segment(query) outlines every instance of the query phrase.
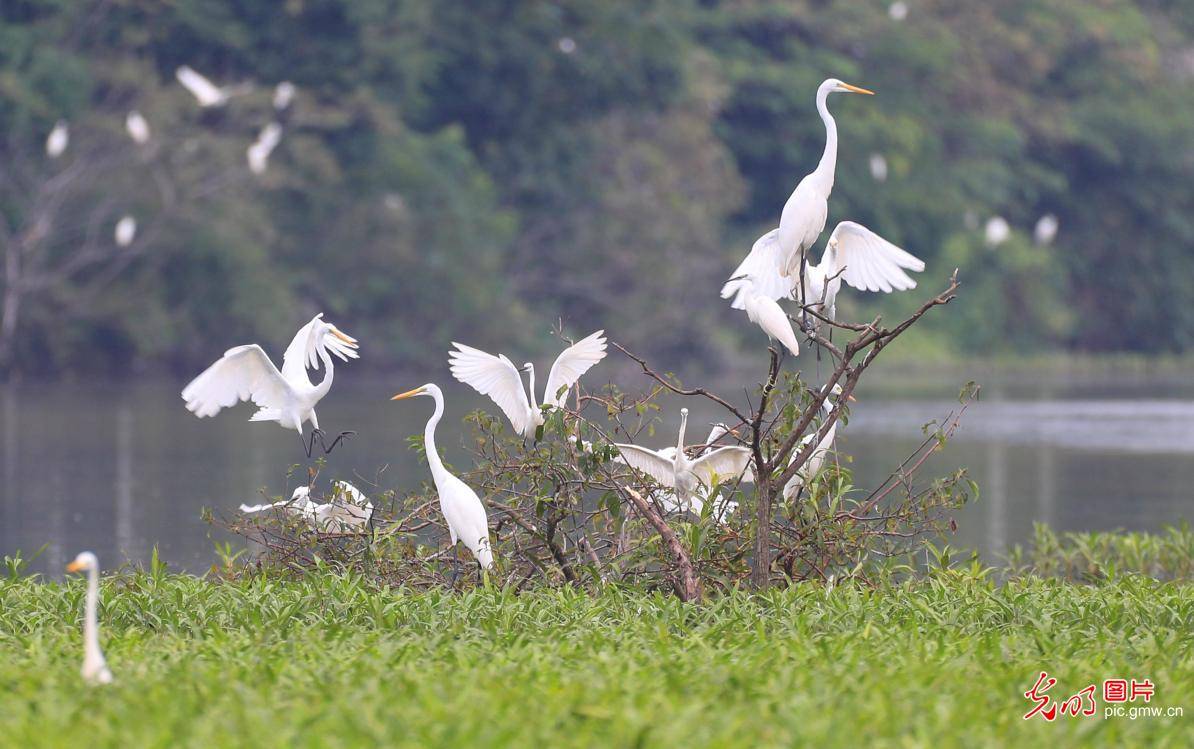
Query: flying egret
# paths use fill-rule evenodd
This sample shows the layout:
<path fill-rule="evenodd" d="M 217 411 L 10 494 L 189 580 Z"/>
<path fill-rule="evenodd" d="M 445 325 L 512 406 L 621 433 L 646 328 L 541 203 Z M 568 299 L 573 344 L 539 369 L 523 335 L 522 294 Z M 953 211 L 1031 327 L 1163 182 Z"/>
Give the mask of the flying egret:
<path fill-rule="evenodd" d="M 824 464 L 828 453 L 833 447 L 837 427 L 839 422 L 835 421 L 809 457 L 793 477 L 788 481 L 783 490 L 783 497 L 789 501 L 796 497 L 804 486 L 817 476 Z M 789 459 L 789 465 L 815 438 L 820 429 L 816 429 L 808 434 L 804 435 L 793 449 Z M 830 398 L 826 398 L 821 405 L 826 416 L 833 411 L 835 404 Z M 835 383 L 831 389 L 831 394 L 839 399 L 842 392 L 841 386 Z M 847 400 L 854 401 L 852 394 Z"/>
<path fill-rule="evenodd" d="M 115 224 L 114 239 L 117 245 L 121 247 L 126 247 L 130 245 L 136 236 L 137 224 L 135 218 L 130 215 L 125 215 Z"/>
<path fill-rule="evenodd" d="M 790 298 L 823 309 L 828 317 L 834 318 L 836 297 L 843 282 L 858 290 L 887 293 L 915 288 L 916 283 L 904 270 L 924 271 L 924 262 L 856 222 L 843 221 L 836 226 L 828 241 L 820 263 L 808 266 L 805 273 L 804 295 L 795 294 L 797 279 L 780 277 L 773 269 L 781 253 L 777 228 L 760 237 L 721 291 L 722 298 L 733 299 L 731 306 L 736 309 L 749 309 L 747 305 L 752 294 L 770 299 Z"/>
<path fill-rule="evenodd" d="M 91 685 L 110 684 L 113 680 L 113 676 L 107 665 L 99 644 L 97 611 L 98 601 L 98 579 L 99 567 L 96 554 L 85 550 L 66 566 L 66 572 L 87 572 L 88 576 L 83 627 L 84 637 L 84 657 L 81 669 L 81 675 L 85 682 Z"/>
<path fill-rule="evenodd" d="M 310 486 L 300 486 L 295 489 L 290 500 L 254 505 L 241 504 L 239 509 L 245 514 L 254 514 L 277 508 L 296 514 L 317 530 L 324 532 L 342 532 L 359 529 L 367 525 L 373 514 L 374 506 L 361 491 L 347 481 L 335 481 L 331 501 L 324 503 L 317 503 L 310 499 Z"/>
<path fill-rule="evenodd" d="M 47 155 L 51 158 L 57 158 L 63 154 L 68 146 L 69 142 L 69 126 L 66 120 L 59 120 L 49 134 L 45 144 L 45 148 Z"/>
<path fill-rule="evenodd" d="M 275 122 L 269 122 L 260 132 L 256 141 L 247 148 L 246 153 L 247 161 L 250 169 L 254 174 L 261 175 L 267 170 L 268 160 L 272 152 L 280 142 L 282 134 L 282 126 Z"/>
<path fill-rule="evenodd" d="M 201 418 L 216 415 L 221 409 L 249 399 L 260 408 L 249 421 L 273 421 L 285 428 L 297 431 L 309 458 L 317 436 L 325 453 L 329 453 L 342 439 L 352 436 L 353 432 L 341 432 L 330 446 L 326 445 L 313 408 L 330 390 L 334 374 L 332 353 L 344 361 L 358 357 L 358 342 L 323 320 L 321 312 L 299 331 L 284 352 L 282 371 L 278 370 L 259 345 L 251 344 L 232 348 L 184 388 L 182 395 L 188 409 Z M 318 385 L 312 384 L 307 373 L 308 366 L 317 370 L 322 359 L 326 374 Z M 310 444 L 303 438 L 302 423 L 309 420 L 313 428 Z"/>
<path fill-rule="evenodd" d="M 147 143 L 150 138 L 150 127 L 145 117 L 138 110 L 131 110 L 126 117 L 126 129 L 130 136 L 137 144 L 141 145 Z"/>
<path fill-rule="evenodd" d="M 706 503 L 711 503 L 716 520 L 722 523 L 738 508 L 738 502 L 731 500 L 724 500 L 720 492 L 709 498 L 705 492 L 699 492 L 691 496 L 686 503 L 679 502 L 674 491 L 662 490 L 658 496 L 661 504 L 666 512 L 689 511 L 701 516 Z M 716 443 L 727 434 L 737 436 L 737 432 L 722 423 L 715 423 L 706 439 L 702 455 L 707 455 L 717 448 Z M 742 482 L 754 482 L 753 473 L 748 465 L 741 477 Z M 657 452 L 666 457 L 674 458 L 675 447 L 668 447 Z M 625 462 L 623 459 L 616 462 Z"/>
<path fill-rule="evenodd" d="M 743 475 L 750 467 L 751 452 L 747 448 L 740 446 L 719 447 L 702 454 L 694 460 L 688 458 L 684 450 L 684 440 L 689 410 L 683 407 L 676 448 L 666 448 L 657 451 L 631 444 L 615 443 L 625 463 L 651 477 L 664 487 L 674 490 L 679 505 L 687 505 L 702 485 L 709 490 L 721 479 L 733 479 Z"/>
<path fill-rule="evenodd" d="M 1036 243 L 1040 246 L 1045 246 L 1051 244 L 1058 232 L 1059 226 L 1058 218 L 1053 214 L 1049 213 L 1040 217 L 1034 228 L 1034 238 Z"/>
<path fill-rule="evenodd" d="M 824 81 L 817 90 L 816 105 L 826 129 L 826 140 L 823 154 L 817 167 L 800 181 L 783 208 L 779 228 L 779 239 L 781 251 L 778 269 L 783 276 L 797 276 L 806 252 L 818 239 L 826 224 L 828 212 L 827 202 L 833 187 L 837 156 L 838 136 L 836 122 L 827 107 L 827 95 L 838 92 L 874 95 L 871 91 L 832 78 Z"/>
<path fill-rule="evenodd" d="M 222 107 L 226 105 L 231 96 L 240 94 L 249 90 L 250 86 L 246 84 L 229 87 L 220 87 L 188 66 L 184 65 L 176 69 L 176 78 L 196 99 L 202 108 Z"/>
<path fill-rule="evenodd" d="M 400 400 L 417 396 L 428 396 L 434 400 L 435 408 L 425 427 L 424 448 L 439 498 L 440 509 L 448 524 L 452 546 L 461 540 L 486 572 L 493 567 L 493 557 L 489 536 L 486 511 L 478 495 L 465 483 L 446 469 L 441 460 L 435 444 L 435 429 L 444 412 L 444 401 L 441 389 L 432 382 L 394 396 L 390 400 Z"/>
<path fill-rule="evenodd" d="M 451 372 L 457 380 L 470 386 L 478 392 L 491 398 L 507 416 L 515 432 L 525 437 L 533 435 L 544 422 L 541 408 L 532 404 L 535 394 L 535 371 L 532 363 L 526 363 L 520 370 L 504 355 L 495 356 L 475 348 L 454 342 L 455 350 L 451 351 L 449 358 Z M 589 370 L 606 356 L 606 340 L 601 329 L 567 348 L 558 356 L 549 373 L 541 404 L 553 407 L 562 407 L 568 390 Z M 529 399 L 523 387 L 520 371 L 529 373 Z"/>
<path fill-rule="evenodd" d="M 272 102 L 275 110 L 281 111 L 287 109 L 291 103 L 296 93 L 296 87 L 289 81 L 282 81 L 275 88 Z"/>

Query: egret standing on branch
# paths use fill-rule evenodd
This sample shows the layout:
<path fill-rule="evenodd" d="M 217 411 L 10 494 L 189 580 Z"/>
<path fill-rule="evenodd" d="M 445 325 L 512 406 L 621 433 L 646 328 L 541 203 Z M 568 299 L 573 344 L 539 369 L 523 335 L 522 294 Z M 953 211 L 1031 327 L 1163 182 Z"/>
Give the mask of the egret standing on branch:
<path fill-rule="evenodd" d="M 835 420 L 809 457 L 793 477 L 788 481 L 783 490 L 783 498 L 790 501 L 796 497 L 804 486 L 815 478 L 823 467 L 829 451 L 833 448 L 837 427 L 840 422 Z M 793 449 L 789 457 L 789 464 L 816 438 L 819 428 L 803 436 Z M 836 404 L 828 396 L 821 405 L 826 417 L 836 408 Z M 841 386 L 835 383 L 831 389 L 832 396 L 839 399 L 842 392 Z M 847 400 L 855 401 L 852 394 Z"/>
<path fill-rule="evenodd" d="M 823 154 L 816 169 L 801 180 L 784 206 L 781 217 L 778 237 L 781 252 L 779 272 L 785 276 L 794 276 L 798 274 L 805 253 L 818 239 L 826 224 L 828 212 L 827 202 L 833 187 L 836 166 L 838 137 L 836 122 L 827 107 L 827 95 L 837 92 L 873 95 L 872 91 L 854 86 L 835 79 L 827 79 L 817 88 L 816 105 L 826 129 L 826 140 Z"/>
<path fill-rule="evenodd" d="M 484 351 L 454 342 L 455 349 L 450 354 L 449 361 L 452 374 L 457 380 L 470 386 L 478 392 L 491 398 L 508 417 L 516 433 L 525 437 L 532 435 L 545 422 L 541 408 L 533 403 L 535 396 L 535 376 L 533 364 L 527 363 L 519 370 L 506 355 L 495 356 Z M 542 400 L 537 402 L 552 407 L 562 407 L 568 390 L 589 370 L 606 356 L 606 341 L 603 330 L 599 330 L 564 350 L 557 358 L 550 371 Z M 529 372 L 529 399 L 523 387 L 520 371 Z"/>
<path fill-rule="evenodd" d="M 437 491 L 441 511 L 447 522 L 453 548 L 460 540 L 471 551 L 483 570 L 487 572 L 493 565 L 493 556 L 489 537 L 487 515 L 483 504 L 474 490 L 446 469 L 441 460 L 435 442 L 435 429 L 444 412 L 444 401 L 442 392 L 437 385 L 431 383 L 393 396 L 391 400 L 400 400 L 417 396 L 427 396 L 433 398 L 435 405 L 434 412 L 425 425 L 424 449 Z"/>
<path fill-rule="evenodd" d="M 332 353 L 344 361 L 358 357 L 358 342 L 323 320 L 321 312 L 299 331 L 285 351 L 282 370 L 278 370 L 259 345 L 251 344 L 232 348 L 184 388 L 182 395 L 188 409 L 201 418 L 215 415 L 223 408 L 230 407 L 241 401 L 250 400 L 260 408 L 249 421 L 273 421 L 285 428 L 297 431 L 309 458 L 317 436 L 325 453 L 329 453 L 342 439 L 352 436 L 354 432 L 341 432 L 328 447 L 313 408 L 330 390 L 334 374 Z M 325 375 L 318 385 L 312 384 L 307 373 L 307 367 L 318 369 L 321 360 L 325 368 Z M 302 424 L 309 420 L 313 428 L 310 444 L 303 438 Z"/>
<path fill-rule="evenodd" d="M 79 554 L 66 568 L 67 572 L 86 572 L 88 576 L 83 627 L 84 635 L 84 657 L 81 673 L 85 682 L 92 685 L 107 684 L 113 682 L 113 676 L 107 665 L 98 641 L 98 619 L 97 615 L 98 597 L 98 560 L 94 553 L 86 551 Z"/>

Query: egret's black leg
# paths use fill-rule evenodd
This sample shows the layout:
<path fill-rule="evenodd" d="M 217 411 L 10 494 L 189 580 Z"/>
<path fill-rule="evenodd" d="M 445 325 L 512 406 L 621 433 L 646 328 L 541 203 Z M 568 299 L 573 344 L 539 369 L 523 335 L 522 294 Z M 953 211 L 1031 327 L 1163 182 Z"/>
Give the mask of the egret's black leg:
<path fill-rule="evenodd" d="M 453 546 L 453 571 L 449 581 L 454 588 L 462 572 L 458 550 L 458 547 Z"/>
<path fill-rule="evenodd" d="M 329 446 L 324 440 L 324 432 L 318 431 L 319 439 L 325 455 L 330 453 L 342 440 L 350 439 L 357 434 L 355 431 L 344 431 L 338 434 Z"/>
<path fill-rule="evenodd" d="M 312 455 L 314 444 L 318 430 L 313 431 L 309 440 L 300 432 L 299 435 L 302 446 L 307 458 L 310 459 Z"/>

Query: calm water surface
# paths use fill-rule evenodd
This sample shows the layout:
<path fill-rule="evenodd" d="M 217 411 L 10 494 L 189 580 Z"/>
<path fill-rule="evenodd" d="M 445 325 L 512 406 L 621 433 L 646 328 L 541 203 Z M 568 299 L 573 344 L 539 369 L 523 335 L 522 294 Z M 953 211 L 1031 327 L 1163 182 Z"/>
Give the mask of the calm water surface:
<path fill-rule="evenodd" d="M 260 491 L 289 494 L 286 468 L 304 459 L 296 436 L 273 425 L 246 422 L 253 409 L 247 404 L 202 421 L 186 412 L 177 394 L 182 383 L 156 381 L 103 384 L 12 385 L 0 388 L 0 554 L 31 553 L 46 546 L 34 569 L 57 572 L 80 549 L 95 549 L 106 566 L 146 559 L 154 545 L 173 566 L 199 571 L 213 562 L 212 541 L 225 539 L 199 518 L 204 506 L 231 514 L 241 502 L 260 502 Z M 981 501 L 961 512 L 954 545 L 977 548 L 992 560 L 1030 536 L 1033 522 L 1043 521 L 1060 530 L 1154 529 L 1194 517 L 1194 386 L 1183 377 L 1042 375 L 985 379 L 982 400 L 971 407 L 945 453 L 932 457 L 921 476 L 927 477 L 966 465 L 982 489 Z M 389 395 L 419 383 L 407 378 L 356 378 L 351 389 L 339 382 L 318 410 L 325 430 L 356 429 L 359 438 L 333 453 L 326 477 L 378 477 L 383 488 L 409 488 L 428 477 L 425 465 L 406 446 L 405 437 L 420 431 L 433 406 L 429 398 L 390 404 Z M 849 425 L 839 432 L 839 449 L 854 456 L 856 484 L 868 491 L 918 445 L 923 424 L 957 407 L 953 381 L 917 380 L 860 391 Z M 447 387 L 448 411 L 439 433 L 440 446 L 459 450 L 459 417 L 483 402 L 460 386 Z M 694 442 L 701 437 L 714 414 L 692 400 Z M 672 404 L 658 447 L 673 439 L 678 402 Z"/>

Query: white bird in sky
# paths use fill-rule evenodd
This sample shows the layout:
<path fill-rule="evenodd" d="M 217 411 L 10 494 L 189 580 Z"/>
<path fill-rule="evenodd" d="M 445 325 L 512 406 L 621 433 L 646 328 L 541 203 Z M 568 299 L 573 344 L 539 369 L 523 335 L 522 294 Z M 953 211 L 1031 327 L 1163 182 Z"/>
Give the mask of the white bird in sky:
<path fill-rule="evenodd" d="M 98 601 L 98 581 L 99 567 L 96 555 L 88 551 L 83 551 L 66 567 L 67 572 L 86 572 L 88 576 L 83 627 L 84 637 L 84 658 L 81 670 L 82 677 L 86 683 L 93 685 L 108 684 L 113 681 L 113 675 L 109 669 L 99 644 L 97 611 Z"/>
<path fill-rule="evenodd" d="M 795 299 L 824 309 L 828 317 L 834 318 L 836 297 L 843 283 L 860 290 L 885 293 L 915 288 L 916 283 L 904 270 L 924 271 L 924 262 L 856 222 L 843 221 L 836 226 L 829 239 L 819 264 L 807 266 L 805 277 L 805 294 L 796 295 L 797 277 L 782 277 L 772 269 L 782 253 L 776 229 L 760 237 L 721 291 L 722 298 L 732 299 L 731 306 L 736 309 L 749 309 L 748 302 L 753 295 L 773 299 Z"/>
<path fill-rule="evenodd" d="M 827 202 L 833 187 L 836 166 L 838 138 L 836 122 L 826 106 L 829 93 L 843 92 L 873 95 L 872 91 L 847 84 L 837 79 L 827 79 L 819 86 L 816 97 L 816 106 L 826 128 L 826 140 L 823 154 L 817 167 L 800 181 L 783 208 L 779 227 L 780 259 L 779 272 L 785 276 L 796 276 L 806 252 L 818 239 L 826 224 L 828 212 Z"/>
<path fill-rule="evenodd" d="M 323 434 L 319 427 L 314 408 L 330 389 L 334 374 L 332 353 L 344 361 L 358 357 L 358 342 L 329 323 L 323 321 L 321 312 L 298 332 L 284 353 L 282 370 L 278 370 L 259 345 L 252 344 L 233 347 L 183 389 L 182 396 L 188 409 L 202 419 L 243 401 L 250 400 L 260 408 L 249 421 L 273 421 L 285 428 L 297 431 L 309 458 L 316 436 L 323 444 Z M 326 373 L 318 385 L 312 384 L 307 373 L 308 366 L 318 370 L 321 360 Z M 302 437 L 302 423 L 311 421 L 313 431 L 310 444 Z M 328 446 L 324 444 L 325 453 L 330 452 L 340 440 L 353 434 L 344 431 Z"/>
<path fill-rule="evenodd" d="M 606 339 L 602 330 L 598 330 L 567 348 L 558 356 L 549 373 L 542 400 L 531 404 L 535 397 L 535 371 L 532 363 L 527 363 L 519 370 L 506 355 L 495 356 L 484 351 L 454 342 L 456 349 L 450 352 L 449 361 L 452 374 L 457 380 L 470 386 L 478 392 L 491 398 L 507 416 L 515 432 L 525 437 L 533 435 L 545 421 L 539 404 L 555 407 L 562 406 L 568 392 L 587 371 L 606 356 Z M 523 387 L 521 371 L 529 372 L 529 398 Z"/>
<path fill-rule="evenodd" d="M 196 99 L 201 107 L 206 108 L 225 106 L 231 96 L 242 93 L 248 90 L 249 86 L 244 84 L 233 87 L 220 87 L 188 66 L 184 65 L 176 69 L 176 78 Z"/>
<path fill-rule="evenodd" d="M 436 384 L 429 383 L 422 386 L 393 396 L 391 400 L 400 400 L 417 396 L 427 396 L 433 398 L 435 405 L 434 413 L 426 423 L 424 437 L 424 449 L 437 491 L 441 510 L 447 522 L 453 547 L 460 541 L 470 550 L 483 569 L 487 571 L 493 567 L 493 556 L 489 537 L 487 516 L 484 506 L 476 492 L 460 479 L 448 471 L 441 461 L 435 442 L 435 429 L 444 412 L 444 401 L 442 392 Z"/>
<path fill-rule="evenodd" d="M 45 148 L 47 155 L 51 158 L 57 158 L 63 154 L 68 146 L 69 142 L 69 126 L 66 120 L 59 120 L 49 134 L 46 141 Z"/>
<path fill-rule="evenodd" d="M 135 218 L 130 215 L 125 215 L 115 224 L 114 239 L 117 245 L 121 247 L 126 247 L 130 245 L 136 236 L 137 224 Z"/>
<path fill-rule="evenodd" d="M 1000 216 L 994 216 L 989 219 L 986 224 L 984 230 L 984 237 L 987 245 L 993 248 L 998 246 L 1008 239 L 1010 235 L 1010 227 L 1006 219 Z"/>
<path fill-rule="evenodd" d="M 150 128 L 147 120 L 138 110 L 131 110 L 126 117 L 126 129 L 132 139 L 138 144 L 144 144 L 150 140 Z"/>
<path fill-rule="evenodd" d="M 709 499 L 703 491 L 690 496 L 685 504 L 678 500 L 674 491 L 664 490 L 658 494 L 660 503 L 666 512 L 690 511 L 698 516 L 702 515 L 706 503 L 711 503 L 716 521 L 724 523 L 739 505 L 736 501 L 723 499 L 723 495 L 719 492 Z M 706 455 L 715 450 L 717 441 L 727 434 L 737 435 L 736 431 L 721 423 L 715 423 L 706 439 L 702 455 Z M 744 482 L 754 482 L 753 473 L 749 466 L 740 478 Z M 669 447 L 657 452 L 660 454 L 674 458 L 675 448 Z M 625 463 L 624 459 L 616 461 Z"/>
<path fill-rule="evenodd" d="M 291 104 L 296 92 L 296 87 L 289 81 L 284 81 L 276 85 L 272 102 L 275 109 L 279 111 L 284 110 Z"/>
<path fill-rule="evenodd" d="M 1059 227 L 1059 222 L 1057 217 L 1053 214 L 1049 213 L 1040 217 L 1034 228 L 1034 238 L 1036 243 L 1041 246 L 1045 246 L 1051 244 L 1056 237 Z"/>
<path fill-rule="evenodd" d="M 666 448 L 657 451 L 631 444 L 615 443 L 625 463 L 653 478 L 665 488 L 673 489 L 680 505 L 687 505 L 703 485 L 707 491 L 722 480 L 732 480 L 744 474 L 750 467 L 751 454 L 749 449 L 741 446 L 731 446 L 719 447 L 704 453 L 695 459 L 689 459 L 684 450 L 684 440 L 689 410 L 683 407 L 676 448 Z"/>
<path fill-rule="evenodd" d="M 282 126 L 275 122 L 269 122 L 260 132 L 256 141 L 247 148 L 246 155 L 250 170 L 255 174 L 263 174 L 267 168 L 269 158 L 272 152 L 280 142 L 282 134 Z"/>
<path fill-rule="evenodd" d="M 260 513 L 276 507 L 298 515 L 313 527 L 322 532 L 343 532 L 358 529 L 367 525 L 373 514 L 374 506 L 361 491 L 347 481 L 336 481 L 333 485 L 333 495 L 328 503 L 317 503 L 310 499 L 310 486 L 300 486 L 295 489 L 290 500 L 254 505 L 241 504 L 239 509 L 246 514 Z"/>
<path fill-rule="evenodd" d="M 836 430 L 839 422 L 835 421 L 809 457 L 793 477 L 788 481 L 783 490 L 784 499 L 792 500 L 808 482 L 815 478 L 822 468 L 835 440 Z M 819 428 L 814 428 L 811 432 L 803 436 L 794 448 L 789 458 L 789 466 L 817 435 Z M 822 409 L 826 415 L 832 412 L 836 405 L 829 397 L 822 402 Z M 840 397 L 842 389 L 836 382 L 831 389 L 833 397 Z M 849 400 L 853 401 L 854 397 L 850 395 Z"/>

